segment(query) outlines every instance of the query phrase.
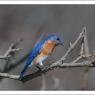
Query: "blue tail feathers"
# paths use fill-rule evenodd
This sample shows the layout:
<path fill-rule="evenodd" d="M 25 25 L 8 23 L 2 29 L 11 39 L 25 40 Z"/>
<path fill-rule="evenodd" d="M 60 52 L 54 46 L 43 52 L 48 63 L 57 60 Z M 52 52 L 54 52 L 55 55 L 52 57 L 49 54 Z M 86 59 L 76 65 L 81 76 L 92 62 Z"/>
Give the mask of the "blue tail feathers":
<path fill-rule="evenodd" d="M 20 79 L 21 81 L 24 77 L 24 75 L 28 67 L 28 65 L 26 65 L 20 74 L 19 80 Z"/>

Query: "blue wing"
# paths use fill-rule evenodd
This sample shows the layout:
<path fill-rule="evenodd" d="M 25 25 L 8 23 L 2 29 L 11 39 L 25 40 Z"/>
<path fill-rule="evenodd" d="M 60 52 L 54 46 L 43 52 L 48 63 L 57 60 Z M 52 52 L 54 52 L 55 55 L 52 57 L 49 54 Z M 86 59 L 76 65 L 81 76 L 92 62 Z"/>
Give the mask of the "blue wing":
<path fill-rule="evenodd" d="M 24 68 L 21 72 L 20 75 L 20 79 L 22 79 L 27 69 L 35 57 L 39 54 L 44 43 L 44 41 L 41 41 L 41 42 L 37 44 L 29 55 L 28 59 L 27 60 Z"/>
<path fill-rule="evenodd" d="M 22 79 L 27 69 L 35 57 L 40 53 L 41 49 L 45 42 L 46 42 L 53 36 L 55 35 L 51 35 L 49 36 L 42 41 L 37 44 L 32 51 L 29 56 L 26 63 L 24 68 L 21 72 L 20 75 L 20 79 Z"/>

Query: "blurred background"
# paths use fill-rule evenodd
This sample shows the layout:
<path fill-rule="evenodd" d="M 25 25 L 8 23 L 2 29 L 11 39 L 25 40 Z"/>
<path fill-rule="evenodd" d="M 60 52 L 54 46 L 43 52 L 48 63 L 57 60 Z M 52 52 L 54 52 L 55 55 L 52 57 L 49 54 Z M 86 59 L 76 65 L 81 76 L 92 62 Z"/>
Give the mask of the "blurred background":
<path fill-rule="evenodd" d="M 24 60 L 20 60 L 23 59 L 29 53 L 42 34 L 44 33 L 44 37 L 42 39 L 48 35 L 51 34 L 56 34 L 62 36 L 60 37 L 64 39 L 64 49 L 62 46 L 56 47 L 52 55 L 48 59 L 46 62 L 50 64 L 51 63 L 57 60 L 64 55 L 69 46 L 69 43 L 75 41 L 79 34 L 82 30 L 83 26 L 87 27 L 88 42 L 89 42 L 90 53 L 95 52 L 95 5 L 0 5 L 0 55 L 3 55 L 10 45 L 11 43 L 15 42 L 21 38 L 25 39 L 17 46 L 24 49 L 19 52 L 18 51 L 12 59 L 11 59 L 9 63 L 8 63 L 4 60 L 0 60 L 0 71 L 2 72 L 6 72 L 12 74 L 19 74 L 24 66 L 26 59 Z M 5 78 L 0 78 L 0 90 L 95 90 L 95 68 L 89 68 L 89 70 L 86 75 L 87 75 L 86 79 L 85 80 L 83 79 L 84 73 L 86 68 L 84 67 L 78 68 L 80 67 L 76 68 L 68 68 L 60 69 L 58 68 L 48 72 L 44 75 L 28 81 L 24 83 L 21 82 L 16 80 Z M 77 47 L 72 54 L 69 55 L 68 60 L 69 61 L 73 60 L 74 58 L 78 56 L 77 53 L 78 55 L 79 48 Z M 27 73 L 31 73 L 33 72 L 33 68 L 32 67 L 28 69 Z"/>

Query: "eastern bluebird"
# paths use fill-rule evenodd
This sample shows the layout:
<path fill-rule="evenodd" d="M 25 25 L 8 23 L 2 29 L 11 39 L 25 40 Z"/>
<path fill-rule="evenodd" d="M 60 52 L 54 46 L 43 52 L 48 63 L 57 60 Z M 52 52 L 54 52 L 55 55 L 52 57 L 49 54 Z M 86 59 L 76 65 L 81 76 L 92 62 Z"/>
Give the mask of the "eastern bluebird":
<path fill-rule="evenodd" d="M 44 40 L 40 42 L 34 47 L 27 60 L 23 70 L 21 71 L 20 75 L 20 79 L 22 79 L 23 78 L 25 73 L 28 68 L 29 67 L 34 64 L 36 66 L 39 68 L 37 65 L 38 64 L 41 66 L 43 66 L 43 62 L 53 51 L 55 47 L 55 46 L 59 45 L 63 45 L 63 43 L 61 39 L 59 39 L 61 38 L 56 35 L 52 34 L 53 35 L 50 35 L 44 39 Z"/>

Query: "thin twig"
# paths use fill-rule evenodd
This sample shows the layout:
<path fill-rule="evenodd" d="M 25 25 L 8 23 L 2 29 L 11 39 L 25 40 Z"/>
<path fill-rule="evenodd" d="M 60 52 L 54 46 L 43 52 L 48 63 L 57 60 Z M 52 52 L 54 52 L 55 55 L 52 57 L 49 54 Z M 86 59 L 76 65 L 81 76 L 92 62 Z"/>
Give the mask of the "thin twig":
<path fill-rule="evenodd" d="M 76 63 L 77 62 L 84 57 L 82 56 L 80 56 L 76 58 L 72 63 Z"/>
<path fill-rule="evenodd" d="M 9 47 L 7 51 L 6 51 L 4 55 L 0 56 L 0 59 L 7 59 L 11 57 L 12 57 L 11 53 L 14 53 L 23 49 L 19 48 L 16 49 L 15 46 L 23 40 L 21 39 L 15 43 L 12 43 Z"/>
<path fill-rule="evenodd" d="M 13 75 L 6 73 L 0 73 L 0 77 L 3 77 L 13 79 L 18 80 L 19 79 L 19 75 Z"/>
<path fill-rule="evenodd" d="M 84 45 L 85 55 L 89 55 L 90 54 L 89 49 L 87 36 L 86 27 L 83 28 L 84 31 L 84 35 L 83 33 L 84 39 Z"/>
<path fill-rule="evenodd" d="M 80 53 L 80 55 L 83 55 L 84 53 L 84 43 L 82 42 Z"/>
<path fill-rule="evenodd" d="M 73 50 L 80 40 L 82 37 L 83 39 L 83 35 L 84 31 L 82 31 L 78 37 L 73 44 L 70 44 L 70 46 L 65 54 L 65 55 L 60 59 L 65 60 L 69 53 Z"/>

